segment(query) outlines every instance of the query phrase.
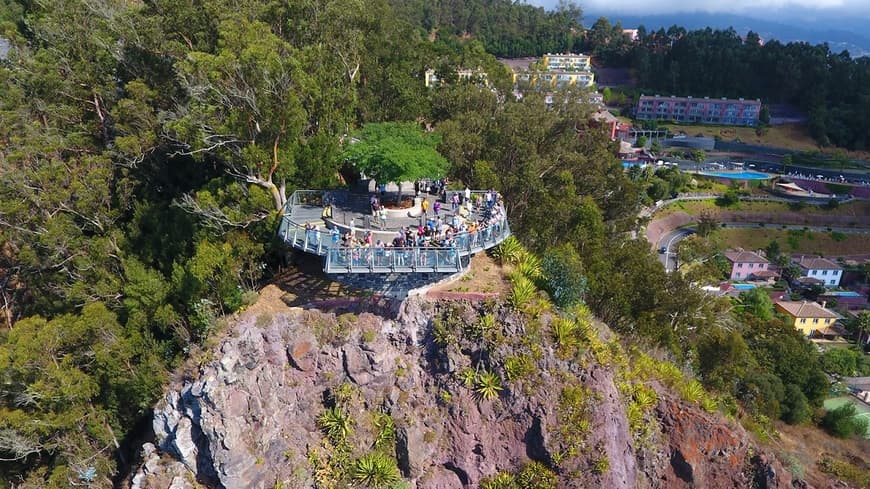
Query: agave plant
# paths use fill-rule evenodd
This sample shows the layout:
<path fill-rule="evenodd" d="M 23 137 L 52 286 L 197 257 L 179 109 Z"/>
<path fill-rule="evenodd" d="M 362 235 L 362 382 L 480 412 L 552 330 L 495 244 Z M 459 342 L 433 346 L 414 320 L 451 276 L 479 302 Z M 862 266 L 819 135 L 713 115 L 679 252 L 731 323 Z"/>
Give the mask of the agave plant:
<path fill-rule="evenodd" d="M 576 342 L 577 324 L 569 319 L 565 318 L 558 318 L 551 323 L 551 332 L 553 339 L 559 346 L 564 347 L 573 346 Z"/>
<path fill-rule="evenodd" d="M 352 421 L 348 415 L 340 407 L 333 407 L 325 410 L 317 419 L 317 423 L 320 428 L 327 436 L 332 441 L 337 444 L 346 440 L 353 430 L 353 426 Z"/>
<path fill-rule="evenodd" d="M 395 427 L 393 419 L 388 413 L 375 413 L 373 416 L 372 423 L 376 433 L 374 444 L 375 448 L 391 447 L 395 439 Z"/>
<path fill-rule="evenodd" d="M 541 261 L 537 256 L 530 253 L 527 253 L 522 256 L 517 264 L 517 271 L 532 280 L 537 280 L 543 276 L 543 269 Z"/>
<path fill-rule="evenodd" d="M 657 395 L 654 390 L 641 384 L 635 385 L 635 390 L 633 395 L 634 401 L 641 409 L 648 410 L 655 406 L 658 401 Z"/>
<path fill-rule="evenodd" d="M 514 236 L 510 236 L 492 250 L 493 255 L 498 259 L 501 264 L 510 263 L 517 263 L 525 253 L 525 250 L 520 242 Z"/>
<path fill-rule="evenodd" d="M 537 292 L 535 285 L 527 278 L 523 275 L 519 275 L 515 277 L 513 286 L 508 300 L 513 307 L 520 309 L 524 307 L 534 297 Z"/>
<path fill-rule="evenodd" d="M 459 378 L 463 385 L 469 388 L 473 386 L 476 380 L 476 373 L 470 368 L 466 368 L 459 372 Z"/>
<path fill-rule="evenodd" d="M 501 384 L 501 380 L 497 374 L 488 371 L 484 371 L 477 377 L 475 391 L 483 400 L 490 400 L 496 398 L 503 389 Z"/>
<path fill-rule="evenodd" d="M 506 472 L 501 472 L 494 476 L 483 480 L 480 482 L 480 489 L 514 489 L 516 486 L 515 476 Z"/>
<path fill-rule="evenodd" d="M 400 480 L 400 476 L 396 461 L 378 452 L 374 452 L 365 455 L 358 459 L 354 464 L 353 479 L 359 483 L 374 489 L 385 488 Z"/>
<path fill-rule="evenodd" d="M 702 400 L 707 397 L 706 392 L 701 384 L 696 380 L 692 380 L 680 386 L 680 393 L 685 401 L 695 403 L 701 403 Z"/>

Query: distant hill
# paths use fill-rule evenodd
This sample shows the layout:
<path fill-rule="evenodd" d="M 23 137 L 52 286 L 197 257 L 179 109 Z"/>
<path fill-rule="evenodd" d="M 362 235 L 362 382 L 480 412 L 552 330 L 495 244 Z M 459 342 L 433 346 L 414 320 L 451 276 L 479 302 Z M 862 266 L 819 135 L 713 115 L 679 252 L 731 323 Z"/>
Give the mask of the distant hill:
<path fill-rule="evenodd" d="M 868 20 L 864 19 L 833 18 L 827 19 L 809 15 L 804 12 L 798 11 L 787 14 L 776 13 L 777 22 L 747 16 L 728 14 L 699 12 L 652 15 L 632 15 L 590 11 L 584 13 L 584 24 L 590 26 L 600 17 L 606 17 L 613 23 L 620 21 L 625 28 L 633 28 L 643 24 L 648 30 L 656 30 L 676 25 L 692 30 L 710 27 L 716 29 L 732 27 L 738 32 L 743 34 L 751 30 L 759 34 L 765 41 L 776 39 L 783 42 L 804 41 L 814 44 L 827 43 L 835 53 L 846 49 L 853 57 L 870 56 L 870 34 L 864 34 Z M 838 28 L 832 29 L 832 24 Z"/>

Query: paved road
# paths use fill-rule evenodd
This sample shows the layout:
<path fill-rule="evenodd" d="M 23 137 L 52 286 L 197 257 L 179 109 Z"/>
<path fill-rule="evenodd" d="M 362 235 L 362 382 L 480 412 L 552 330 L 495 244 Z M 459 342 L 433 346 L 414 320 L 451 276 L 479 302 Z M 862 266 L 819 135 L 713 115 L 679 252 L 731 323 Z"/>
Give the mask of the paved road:
<path fill-rule="evenodd" d="M 665 269 L 669 272 L 675 269 L 677 265 L 676 260 L 676 245 L 683 239 L 695 233 L 695 227 L 684 227 L 672 231 L 664 235 L 657 244 L 657 249 L 659 252 L 659 261 L 664 265 Z M 664 252 L 660 251 L 664 248 Z"/>
<path fill-rule="evenodd" d="M 679 242 L 697 231 L 695 226 L 686 226 L 667 233 L 656 243 L 656 250 L 659 251 L 664 248 L 665 252 L 659 252 L 659 260 L 668 272 L 672 271 L 677 267 L 676 258 L 676 249 Z M 762 228 L 796 230 L 807 230 L 815 232 L 841 232 L 847 234 L 870 234 L 870 228 L 831 227 L 825 226 L 786 225 L 774 224 L 766 224 L 739 222 L 728 222 L 722 224 L 722 227 L 729 228 Z"/>

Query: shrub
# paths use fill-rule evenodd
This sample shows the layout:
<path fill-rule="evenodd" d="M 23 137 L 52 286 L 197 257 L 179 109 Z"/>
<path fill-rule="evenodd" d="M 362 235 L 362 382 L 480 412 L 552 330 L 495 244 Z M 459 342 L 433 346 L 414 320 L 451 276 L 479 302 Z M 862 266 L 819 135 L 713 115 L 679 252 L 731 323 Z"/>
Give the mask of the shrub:
<path fill-rule="evenodd" d="M 516 481 L 519 488 L 526 489 L 555 489 L 558 484 L 558 478 L 551 470 L 544 465 L 538 462 L 531 462 L 520 470 L 516 477 Z"/>
<path fill-rule="evenodd" d="M 400 480 L 400 474 L 397 466 L 395 460 L 380 453 L 376 452 L 365 455 L 357 460 L 354 465 L 353 476 L 354 480 L 371 488 L 385 488 Z"/>
<path fill-rule="evenodd" d="M 832 435 L 839 438 L 847 438 L 853 435 L 859 435 L 863 436 L 867 431 L 868 421 L 863 418 L 856 417 L 856 408 L 853 404 L 849 403 L 838 408 L 826 412 L 821 422 L 821 426 Z"/>

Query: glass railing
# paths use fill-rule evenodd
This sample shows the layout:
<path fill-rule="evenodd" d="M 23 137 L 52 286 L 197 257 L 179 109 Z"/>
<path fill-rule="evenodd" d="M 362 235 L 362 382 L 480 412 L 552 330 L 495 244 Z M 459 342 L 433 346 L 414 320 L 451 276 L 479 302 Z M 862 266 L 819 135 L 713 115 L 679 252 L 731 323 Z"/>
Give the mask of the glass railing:
<path fill-rule="evenodd" d="M 455 272 L 463 269 L 460 255 L 456 249 L 443 247 L 401 248 L 345 247 L 327 249 L 325 271 L 329 273 L 362 273 L 414 272 Z"/>

